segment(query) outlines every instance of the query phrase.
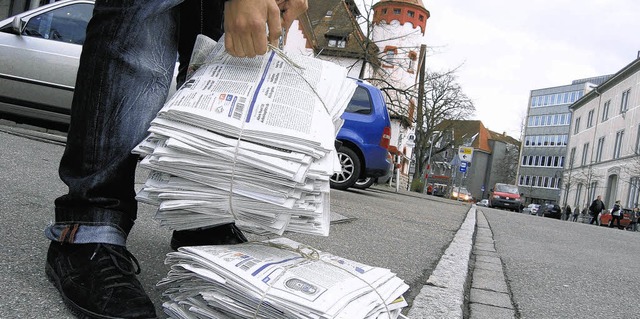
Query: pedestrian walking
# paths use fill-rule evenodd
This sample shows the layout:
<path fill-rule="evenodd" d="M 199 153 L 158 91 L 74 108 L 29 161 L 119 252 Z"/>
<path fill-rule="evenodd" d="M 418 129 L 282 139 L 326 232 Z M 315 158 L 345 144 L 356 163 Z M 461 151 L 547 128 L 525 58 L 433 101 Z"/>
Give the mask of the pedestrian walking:
<path fill-rule="evenodd" d="M 637 231 L 638 227 L 638 222 L 640 218 L 640 209 L 637 207 L 635 207 L 630 215 L 631 223 L 630 221 L 629 229 L 632 231 Z"/>
<path fill-rule="evenodd" d="M 620 200 L 617 200 L 611 210 L 611 217 L 612 217 L 609 223 L 609 227 L 612 228 L 614 227 L 614 220 L 616 223 L 616 225 L 618 229 L 622 229 L 620 222 L 621 222 L 622 215 L 622 211 L 620 203 Z"/>
<path fill-rule="evenodd" d="M 571 217 L 572 211 L 570 205 L 567 204 L 564 210 L 563 219 L 569 221 L 570 215 Z"/>
<path fill-rule="evenodd" d="M 605 208 L 605 206 L 601 199 L 601 195 L 598 195 L 596 199 L 594 199 L 589 207 L 589 213 L 591 217 L 589 223 L 590 224 L 594 224 L 599 225 L 598 217 L 600 214 Z"/>
<path fill-rule="evenodd" d="M 578 207 L 577 207 L 573 210 L 572 214 L 572 218 L 571 221 L 573 222 L 577 222 L 580 211 Z"/>
<path fill-rule="evenodd" d="M 84 318 L 156 318 L 155 307 L 136 277 L 141 266 L 125 246 L 137 215 L 134 180 L 138 156 L 130 151 L 147 136 L 150 123 L 166 101 L 177 57 L 180 63 L 180 73 L 184 75 L 197 34 L 201 33 L 218 40 L 224 29 L 226 50 L 231 56 L 252 57 L 266 53 L 268 43 L 277 44 L 283 28 L 288 29 L 295 18 L 307 9 L 307 0 L 97 0 L 88 26 L 79 64 L 66 146 L 59 168 L 59 176 L 68 187 L 68 193 L 55 200 L 55 221 L 45 229 L 45 236 L 51 240 L 47 254 L 46 273 L 73 312 Z M 172 238 L 172 248 L 185 245 L 234 244 L 247 240 L 234 223 L 218 227 L 174 232 Z M 179 83 L 185 78 L 178 76 Z"/>

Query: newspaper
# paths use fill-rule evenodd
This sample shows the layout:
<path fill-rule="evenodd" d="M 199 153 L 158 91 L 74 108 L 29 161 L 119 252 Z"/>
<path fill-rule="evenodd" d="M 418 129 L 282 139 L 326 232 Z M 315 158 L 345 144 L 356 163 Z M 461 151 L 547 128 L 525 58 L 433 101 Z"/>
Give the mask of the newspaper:
<path fill-rule="evenodd" d="M 170 273 L 157 285 L 170 285 L 165 294 L 170 300 L 163 304 L 166 313 L 174 318 L 340 318 L 348 319 L 367 318 L 399 318 L 402 308 L 408 305 L 402 296 L 409 287 L 390 270 L 366 265 L 311 248 L 286 238 L 278 238 L 261 242 L 253 242 L 237 245 L 184 247 L 167 255 L 166 263 L 171 265 Z"/>
<path fill-rule="evenodd" d="M 286 230 L 328 236 L 330 219 L 329 196 L 329 177 L 341 169 L 334 146 L 335 136 L 342 122 L 340 117 L 358 85 L 346 76 L 346 69 L 329 62 L 299 55 L 285 55 L 275 51 L 253 58 L 235 58 L 225 53 L 222 39 L 219 43 L 199 35 L 189 69 L 189 79 L 168 101 L 151 124 L 150 135 L 132 151 L 145 157 L 140 165 L 151 170 L 148 180 L 136 197 L 139 201 L 159 206 L 155 216 L 162 226 L 177 230 L 205 227 L 234 222 L 243 230 L 259 233 L 267 232 L 282 235 Z"/>

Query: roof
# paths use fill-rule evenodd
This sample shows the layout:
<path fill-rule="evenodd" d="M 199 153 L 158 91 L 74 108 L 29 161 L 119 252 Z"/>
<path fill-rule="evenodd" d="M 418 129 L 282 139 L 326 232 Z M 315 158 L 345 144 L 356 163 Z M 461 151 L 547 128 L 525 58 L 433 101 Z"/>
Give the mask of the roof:
<path fill-rule="evenodd" d="M 323 1 L 310 1 L 308 5 L 308 9 L 304 16 L 299 20 L 301 28 L 307 40 L 308 47 L 312 48 L 318 54 L 329 56 L 349 57 L 359 59 L 366 57 L 375 65 L 379 63 L 377 57 L 379 49 L 373 42 L 368 40 L 358 25 L 356 19 L 360 14 L 358 9 L 353 0 L 327 0 Z M 344 39 L 346 45 L 339 47 L 334 44 L 331 47 L 329 41 L 329 40 Z M 365 53 L 367 48 L 368 54 Z"/>
<path fill-rule="evenodd" d="M 485 128 L 482 122 L 478 120 L 444 120 L 436 126 L 435 130 L 440 131 L 453 130 L 455 144 L 460 145 L 471 142 L 470 146 L 477 150 L 485 151 L 489 153 L 493 152 L 488 141 L 492 140 L 500 141 L 508 144 L 519 145 L 521 144 L 518 140 L 507 135 L 494 132 Z"/>
<path fill-rule="evenodd" d="M 633 74 L 640 71 L 640 57 L 634 60 L 626 66 L 616 73 L 610 77 L 606 81 L 599 85 L 572 104 L 570 107 L 571 110 L 574 110 L 578 108 L 592 100 L 598 96 L 603 92 L 613 87 Z"/>

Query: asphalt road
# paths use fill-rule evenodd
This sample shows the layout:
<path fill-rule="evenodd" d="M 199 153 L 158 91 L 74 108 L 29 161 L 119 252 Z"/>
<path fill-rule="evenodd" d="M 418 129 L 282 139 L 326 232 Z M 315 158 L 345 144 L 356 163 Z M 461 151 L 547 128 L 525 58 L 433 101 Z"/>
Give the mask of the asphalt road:
<path fill-rule="evenodd" d="M 640 260 L 640 232 L 631 232 L 579 223 L 570 222 L 485 208 L 481 208 L 493 232 L 496 249 L 502 260 L 514 303 L 520 318 L 640 318 L 640 308 L 638 300 L 640 293 L 640 271 L 638 267 Z"/>
<path fill-rule="evenodd" d="M 63 151 L 62 143 L 52 141 L 0 128 L 0 186 L 0 213 L 2 217 L 0 237 L 5 246 L 0 252 L 0 282 L 2 289 L 0 296 L 0 318 L 71 318 L 54 287 L 44 277 L 45 254 L 49 243 L 43 234 L 43 229 L 53 218 L 53 200 L 65 192 L 66 186 L 57 178 L 57 166 Z M 379 186 L 363 191 L 331 191 L 331 211 L 347 217 L 344 222 L 332 225 L 329 238 L 288 233 L 285 236 L 325 251 L 370 265 L 389 268 L 412 287 L 405 296 L 411 304 L 433 270 L 467 214 L 470 205 L 434 197 L 406 192 L 397 193 L 385 186 Z M 162 292 L 165 288 L 154 285 L 169 271 L 163 262 L 165 254 L 169 252 L 170 231 L 159 227 L 152 218 L 155 207 L 140 205 L 139 215 L 128 242 L 128 248 L 139 260 L 143 270 L 139 277 L 161 315 Z M 139 169 L 136 179 L 138 183 L 144 183 L 146 172 Z M 249 235 L 249 240 L 262 240 L 264 236 Z"/>

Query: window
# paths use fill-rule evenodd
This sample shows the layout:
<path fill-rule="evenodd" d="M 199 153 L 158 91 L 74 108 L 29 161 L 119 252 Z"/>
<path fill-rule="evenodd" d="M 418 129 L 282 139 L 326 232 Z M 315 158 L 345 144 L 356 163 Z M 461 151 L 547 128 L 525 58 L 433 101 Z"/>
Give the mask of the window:
<path fill-rule="evenodd" d="M 593 109 L 588 112 L 586 127 L 587 128 L 589 128 L 593 126 L 594 109 L 593 111 Z"/>
<path fill-rule="evenodd" d="M 574 206 L 577 210 L 578 205 L 582 204 L 581 203 L 581 197 L 583 188 L 583 184 L 581 183 L 579 183 L 576 188 L 576 195 L 575 199 Z"/>
<path fill-rule="evenodd" d="M 570 151 L 570 156 L 569 167 L 570 169 L 573 168 L 575 161 L 576 147 L 572 147 Z"/>
<path fill-rule="evenodd" d="M 387 8 L 383 8 L 382 10 L 382 14 L 387 14 L 388 11 Z"/>
<path fill-rule="evenodd" d="M 88 22 L 92 16 L 94 6 L 90 4 L 76 4 L 61 7 L 36 16 L 30 19 L 26 25 L 22 35 L 24 35 L 57 41 L 82 45 L 85 39 L 85 32 Z"/>
<path fill-rule="evenodd" d="M 362 87 L 358 86 L 355 91 L 353 96 L 346 108 L 345 112 L 351 113 L 364 114 L 370 114 L 372 111 L 372 107 L 369 94 L 367 90 Z"/>
<path fill-rule="evenodd" d="M 397 15 L 401 14 L 401 9 L 398 8 L 394 8 L 393 11 L 393 13 Z"/>
<path fill-rule="evenodd" d="M 420 22 L 424 21 L 424 16 L 423 15 L 419 15 L 419 21 L 422 21 Z"/>
<path fill-rule="evenodd" d="M 601 122 L 603 122 L 607 120 L 609 116 L 610 100 L 608 100 L 604 103 L 603 107 L 602 116 Z"/>
<path fill-rule="evenodd" d="M 544 168 L 546 161 L 546 156 L 540 156 L 540 166 L 543 166 Z"/>
<path fill-rule="evenodd" d="M 585 143 L 583 146 L 582 157 L 581 161 L 581 165 L 583 166 L 587 164 L 588 157 L 589 143 Z"/>
<path fill-rule="evenodd" d="M 616 132 L 616 137 L 614 146 L 613 159 L 616 159 L 620 158 L 622 145 L 622 141 L 624 134 L 624 130 L 623 130 Z"/>
<path fill-rule="evenodd" d="M 574 134 L 577 134 L 579 132 L 580 126 L 580 117 L 578 117 L 577 119 L 576 117 L 574 129 Z"/>
<path fill-rule="evenodd" d="M 591 182 L 591 183 L 589 186 L 588 194 L 588 198 L 593 199 L 597 198 L 596 197 L 596 193 L 597 187 L 598 184 L 596 180 L 595 182 Z"/>
<path fill-rule="evenodd" d="M 327 46 L 330 47 L 345 48 L 346 46 L 346 39 L 343 37 L 331 36 L 327 36 L 327 41 L 328 39 Z"/>
<path fill-rule="evenodd" d="M 621 102 L 620 113 L 625 113 L 628 109 L 628 100 L 630 93 L 630 88 L 622 93 Z"/>
<path fill-rule="evenodd" d="M 626 207 L 629 208 L 634 208 L 638 206 L 640 199 L 640 177 L 636 176 L 630 178 L 629 193 L 627 199 Z"/>
<path fill-rule="evenodd" d="M 410 9 L 407 13 L 409 17 L 413 18 L 415 16 L 415 12 L 414 11 L 410 11 Z"/>
<path fill-rule="evenodd" d="M 640 124 L 638 127 L 636 140 L 635 147 L 635 153 L 636 155 L 640 154 Z"/>
<path fill-rule="evenodd" d="M 527 162 L 527 156 L 522 156 L 522 160 L 521 165 L 525 166 Z"/>
<path fill-rule="evenodd" d="M 605 137 L 603 136 L 598 139 L 596 151 L 596 155 L 595 162 L 601 162 L 602 158 L 602 154 L 604 145 L 604 141 Z"/>

